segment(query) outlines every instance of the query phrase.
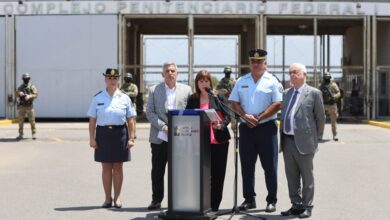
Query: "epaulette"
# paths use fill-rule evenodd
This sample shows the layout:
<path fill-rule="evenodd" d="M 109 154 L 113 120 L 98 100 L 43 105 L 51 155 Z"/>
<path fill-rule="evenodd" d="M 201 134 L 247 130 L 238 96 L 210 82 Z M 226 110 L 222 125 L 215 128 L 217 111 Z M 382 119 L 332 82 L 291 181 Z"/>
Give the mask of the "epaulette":
<path fill-rule="evenodd" d="M 100 91 L 93 96 L 96 96 L 104 91 Z"/>

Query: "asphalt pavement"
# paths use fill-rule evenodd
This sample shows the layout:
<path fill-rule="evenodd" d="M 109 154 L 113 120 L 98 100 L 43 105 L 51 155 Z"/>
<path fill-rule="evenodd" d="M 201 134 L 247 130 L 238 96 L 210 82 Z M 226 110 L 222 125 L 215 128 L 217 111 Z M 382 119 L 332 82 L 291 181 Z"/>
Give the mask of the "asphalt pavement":
<path fill-rule="evenodd" d="M 16 141 L 17 131 L 17 124 L 0 125 L 0 220 L 31 219 L 92 219 L 96 220 L 111 219 L 135 219 L 156 219 L 160 211 L 148 211 L 146 207 L 151 202 L 151 152 L 148 138 L 150 125 L 146 123 L 138 123 L 136 145 L 132 150 L 132 161 L 124 164 L 124 181 L 122 191 L 123 209 L 105 209 L 99 208 L 105 199 L 101 179 L 101 165 L 93 161 L 93 151 L 88 144 L 88 123 L 42 123 L 37 123 L 37 140 L 32 140 L 29 123 L 25 125 L 25 140 Z M 344 220 L 369 219 L 390 219 L 390 129 L 355 123 L 339 124 L 339 142 L 332 141 L 330 124 L 326 125 L 324 137 L 326 142 L 321 143 L 314 160 L 315 180 L 315 193 L 313 215 L 311 219 L 340 219 Z M 277 212 L 273 213 L 264 213 L 266 192 L 263 173 L 259 161 L 256 168 L 256 177 L 257 209 L 251 210 L 250 214 L 271 219 L 292 219 L 280 216 L 280 212 L 290 208 L 282 154 L 279 155 L 278 194 Z M 230 145 L 228 164 L 221 211 L 230 211 L 234 205 L 234 150 L 232 141 Z M 242 201 L 241 176 L 239 171 L 238 182 L 238 206 Z M 238 214 L 231 219 L 256 219 L 249 216 Z M 167 209 L 167 196 L 163 202 L 163 211 Z M 223 215 L 217 219 L 229 219 L 230 215 Z"/>

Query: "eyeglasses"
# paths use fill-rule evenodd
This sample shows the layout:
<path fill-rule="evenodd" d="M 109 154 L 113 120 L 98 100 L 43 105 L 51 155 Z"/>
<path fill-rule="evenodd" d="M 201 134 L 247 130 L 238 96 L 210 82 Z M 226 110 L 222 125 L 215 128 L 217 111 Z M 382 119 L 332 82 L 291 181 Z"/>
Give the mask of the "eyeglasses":
<path fill-rule="evenodd" d="M 106 77 L 107 79 L 112 80 L 117 80 L 119 78 L 117 77 Z"/>

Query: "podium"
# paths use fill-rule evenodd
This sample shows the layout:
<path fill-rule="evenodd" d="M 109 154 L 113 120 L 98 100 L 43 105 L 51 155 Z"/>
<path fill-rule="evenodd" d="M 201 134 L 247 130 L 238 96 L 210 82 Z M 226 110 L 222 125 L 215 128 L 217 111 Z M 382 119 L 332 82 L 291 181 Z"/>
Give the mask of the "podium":
<path fill-rule="evenodd" d="M 209 212 L 211 211 L 210 198 L 210 119 L 207 113 L 202 110 L 171 110 L 168 114 L 168 128 L 169 126 L 168 140 L 168 211 L 158 216 L 163 219 L 214 219 L 217 217 Z"/>

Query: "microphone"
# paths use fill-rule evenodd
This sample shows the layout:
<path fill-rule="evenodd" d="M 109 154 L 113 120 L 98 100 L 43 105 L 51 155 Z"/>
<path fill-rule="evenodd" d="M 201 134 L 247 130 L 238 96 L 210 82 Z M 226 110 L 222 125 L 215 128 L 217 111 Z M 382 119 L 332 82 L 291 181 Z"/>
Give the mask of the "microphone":
<path fill-rule="evenodd" d="M 209 95 L 214 96 L 213 92 L 212 92 L 211 88 L 205 87 L 205 90 Z"/>

